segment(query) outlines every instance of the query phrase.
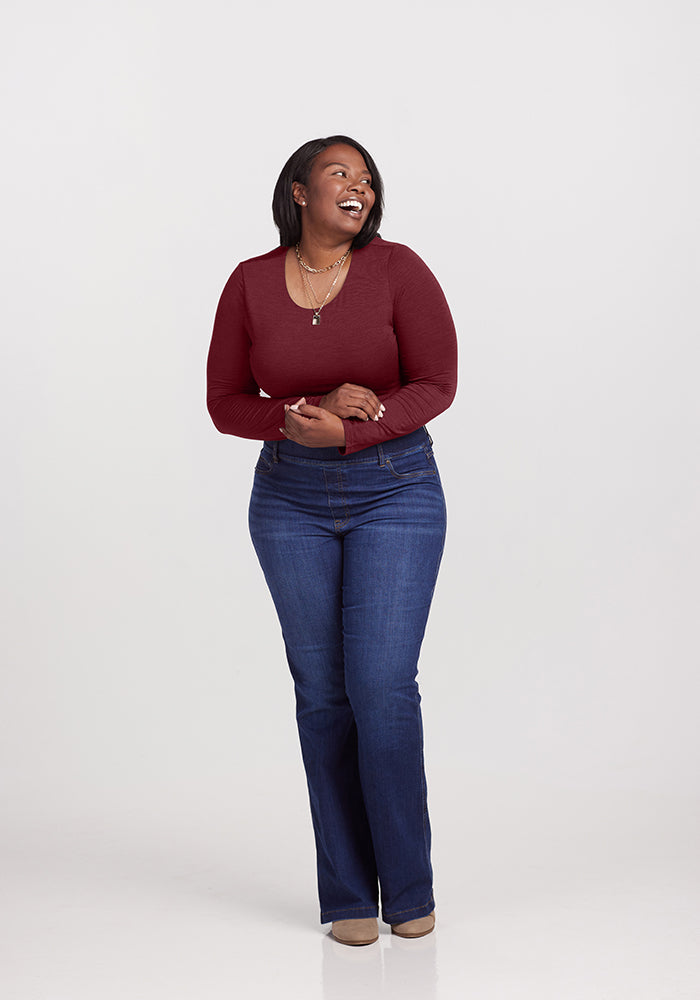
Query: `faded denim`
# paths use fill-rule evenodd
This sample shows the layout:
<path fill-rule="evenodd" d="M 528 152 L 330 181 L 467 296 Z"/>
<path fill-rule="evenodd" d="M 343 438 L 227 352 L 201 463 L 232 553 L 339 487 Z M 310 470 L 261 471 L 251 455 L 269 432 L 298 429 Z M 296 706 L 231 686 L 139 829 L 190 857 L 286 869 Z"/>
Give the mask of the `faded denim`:
<path fill-rule="evenodd" d="M 434 908 L 420 697 L 416 676 L 418 659 L 445 540 L 446 508 L 429 435 L 423 427 L 412 434 L 343 457 L 335 448 L 311 449 L 289 441 L 265 442 L 257 463 L 249 513 L 251 536 L 279 617 L 296 694 L 297 720 L 310 800 L 317 855 L 318 884 L 322 921 L 377 916 L 380 888 L 382 918 L 392 924 L 428 915 Z"/>

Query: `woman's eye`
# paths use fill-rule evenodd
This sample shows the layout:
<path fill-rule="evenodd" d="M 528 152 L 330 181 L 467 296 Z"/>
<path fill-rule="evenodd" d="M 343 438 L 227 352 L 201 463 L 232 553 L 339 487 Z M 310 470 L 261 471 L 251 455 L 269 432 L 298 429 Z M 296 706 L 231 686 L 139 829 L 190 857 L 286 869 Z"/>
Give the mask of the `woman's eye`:
<path fill-rule="evenodd" d="M 332 173 L 332 176 L 340 175 L 344 177 L 348 177 L 346 171 L 342 169 L 338 169 Z M 372 183 L 371 178 L 362 178 L 361 183 L 371 186 Z"/>

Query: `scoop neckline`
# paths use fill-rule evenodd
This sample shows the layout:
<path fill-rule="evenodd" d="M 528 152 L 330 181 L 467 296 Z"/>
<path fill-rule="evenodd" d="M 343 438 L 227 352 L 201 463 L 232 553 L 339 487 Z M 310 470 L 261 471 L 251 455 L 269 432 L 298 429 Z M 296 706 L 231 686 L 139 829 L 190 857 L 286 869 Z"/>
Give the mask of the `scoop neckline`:
<path fill-rule="evenodd" d="M 282 263 L 282 277 L 286 296 L 291 304 L 296 308 L 307 313 L 316 311 L 312 307 L 302 306 L 295 302 L 290 293 L 287 285 L 286 276 L 286 260 L 289 251 L 294 249 L 293 245 L 292 247 L 283 247 L 285 252 L 281 255 Z M 357 250 L 353 249 L 345 280 L 338 294 L 325 305 L 321 308 L 327 309 L 341 298 L 353 271 L 353 262 Z"/>

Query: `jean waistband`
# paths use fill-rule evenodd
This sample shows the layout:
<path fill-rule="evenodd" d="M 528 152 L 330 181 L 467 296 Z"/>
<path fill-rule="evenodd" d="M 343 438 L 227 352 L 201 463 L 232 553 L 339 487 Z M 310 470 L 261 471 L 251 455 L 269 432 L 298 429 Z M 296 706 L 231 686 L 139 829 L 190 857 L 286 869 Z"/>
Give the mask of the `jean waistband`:
<path fill-rule="evenodd" d="M 336 447 L 318 448 L 310 448 L 287 439 L 280 441 L 264 441 L 264 448 L 272 458 L 273 462 L 277 462 L 281 458 L 299 462 L 331 462 L 345 464 L 363 463 L 384 464 L 384 455 L 398 455 L 432 447 L 432 438 L 424 426 L 412 433 L 374 445 L 348 455 L 342 455 Z"/>

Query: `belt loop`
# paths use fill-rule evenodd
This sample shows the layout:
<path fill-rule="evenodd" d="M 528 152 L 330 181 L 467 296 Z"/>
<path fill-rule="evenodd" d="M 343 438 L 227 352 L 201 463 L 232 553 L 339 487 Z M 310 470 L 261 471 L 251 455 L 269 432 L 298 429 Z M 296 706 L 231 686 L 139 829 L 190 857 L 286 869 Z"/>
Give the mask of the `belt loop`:
<path fill-rule="evenodd" d="M 377 444 L 377 449 L 379 461 L 379 466 L 382 467 L 385 465 L 384 452 L 381 444 Z"/>
<path fill-rule="evenodd" d="M 272 452 L 273 462 L 278 464 L 279 460 L 278 455 L 279 443 L 278 441 L 272 441 Z"/>
<path fill-rule="evenodd" d="M 431 447 L 433 446 L 433 440 L 430 434 L 427 430 L 428 429 L 424 427 L 424 429 L 426 433 Z"/>

